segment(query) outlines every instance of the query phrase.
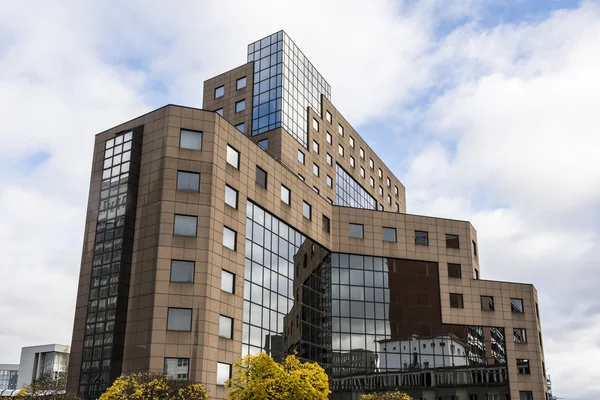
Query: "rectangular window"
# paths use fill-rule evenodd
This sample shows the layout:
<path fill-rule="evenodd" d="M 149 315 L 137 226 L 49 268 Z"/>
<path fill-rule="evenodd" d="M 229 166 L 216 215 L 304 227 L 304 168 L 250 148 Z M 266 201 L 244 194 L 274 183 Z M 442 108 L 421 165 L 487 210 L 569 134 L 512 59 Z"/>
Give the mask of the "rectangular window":
<path fill-rule="evenodd" d="M 267 138 L 260 140 L 258 143 L 259 147 L 263 148 L 264 150 L 268 150 L 268 138 Z"/>
<path fill-rule="evenodd" d="M 349 237 L 354 238 L 360 238 L 360 239 L 364 238 L 364 228 L 362 224 L 356 224 L 350 223 L 349 226 Z"/>
<path fill-rule="evenodd" d="M 446 239 L 446 247 L 449 248 L 459 249 L 459 236 L 454 234 L 447 234 L 445 235 Z"/>
<path fill-rule="evenodd" d="M 214 97 L 215 99 L 223 96 L 224 94 L 224 86 L 220 86 L 216 88 L 215 91 Z"/>
<path fill-rule="evenodd" d="M 400 208 L 398 203 L 395 203 L 395 208 L 396 212 L 400 213 L 398 212 L 400 212 Z"/>
<path fill-rule="evenodd" d="M 182 215 L 176 214 L 174 218 L 174 235 L 195 237 L 197 234 L 197 217 L 195 216 Z"/>
<path fill-rule="evenodd" d="M 327 175 L 326 179 L 327 185 L 328 187 L 332 188 L 332 177 L 328 175 Z"/>
<path fill-rule="evenodd" d="M 172 331 L 191 331 L 191 327 L 192 309 L 182 308 L 168 308 L 167 323 L 167 330 Z"/>
<path fill-rule="evenodd" d="M 454 278 L 460 278 L 462 277 L 461 270 L 461 266 L 460 264 L 452 263 L 448 263 L 448 276 Z"/>
<path fill-rule="evenodd" d="M 353 137 L 351 135 L 349 139 L 350 147 L 353 148 L 355 147 L 355 142 Z"/>
<path fill-rule="evenodd" d="M 395 196 L 398 196 L 399 193 L 398 188 L 396 185 L 394 188 L 394 192 Z"/>
<path fill-rule="evenodd" d="M 453 308 L 464 308 L 463 298 L 463 294 L 454 293 L 450 293 L 450 307 Z"/>
<path fill-rule="evenodd" d="M 234 189 L 228 185 L 226 185 L 225 190 L 225 203 L 231 207 L 235 209 L 239 208 L 238 207 L 238 191 Z"/>
<path fill-rule="evenodd" d="M 527 343 L 527 339 L 526 330 L 525 328 L 513 328 L 514 342 L 516 343 L 520 343 L 522 344 Z"/>
<path fill-rule="evenodd" d="M 304 182 L 305 180 L 304 176 L 300 174 L 298 174 L 299 179 Z"/>
<path fill-rule="evenodd" d="M 428 240 L 428 232 L 422 231 L 415 231 L 415 244 L 419 245 L 423 245 L 427 246 L 429 245 Z"/>
<path fill-rule="evenodd" d="M 533 400 L 533 395 L 531 391 L 520 391 L 519 394 L 519 400 Z"/>
<path fill-rule="evenodd" d="M 339 144 L 339 148 L 338 150 L 340 155 L 343 156 L 344 156 L 344 148 L 340 145 Z"/>
<path fill-rule="evenodd" d="M 328 152 L 326 155 L 327 164 L 331 166 L 332 166 L 332 157 Z"/>
<path fill-rule="evenodd" d="M 245 110 L 245 100 L 241 100 L 235 103 L 235 112 L 237 113 L 241 112 Z"/>
<path fill-rule="evenodd" d="M 195 265 L 194 261 L 171 260 L 171 264 L 170 281 L 173 282 L 194 283 L 194 273 Z"/>
<path fill-rule="evenodd" d="M 380 185 L 379 187 L 379 195 L 382 196 L 383 196 L 383 189 Z"/>
<path fill-rule="evenodd" d="M 314 117 L 313 119 L 313 128 L 315 131 L 319 131 L 319 123 Z"/>
<path fill-rule="evenodd" d="M 344 136 L 344 129 L 342 125 L 340 124 L 338 124 L 338 133 L 342 136 Z"/>
<path fill-rule="evenodd" d="M 233 294 L 234 293 L 235 283 L 235 274 L 232 273 L 223 269 L 222 268 L 221 279 L 221 290 L 225 292 Z"/>
<path fill-rule="evenodd" d="M 360 167 L 360 175 L 363 179 L 365 176 L 365 169 L 362 167 Z"/>
<path fill-rule="evenodd" d="M 326 118 L 327 122 L 332 123 L 332 116 L 330 112 L 328 111 L 326 111 Z"/>
<path fill-rule="evenodd" d="M 202 140 L 203 136 L 202 132 L 197 131 L 193 131 L 181 129 L 180 134 L 180 148 L 198 150 L 202 150 Z"/>
<path fill-rule="evenodd" d="M 494 311 L 494 300 L 493 296 L 480 296 L 481 304 L 481 309 L 485 311 Z"/>
<path fill-rule="evenodd" d="M 396 230 L 395 228 L 383 227 L 382 234 L 383 241 L 388 242 L 395 242 L 397 241 L 396 236 Z"/>
<path fill-rule="evenodd" d="M 217 362 L 217 379 L 216 383 L 217 385 L 224 386 L 227 380 L 231 379 L 231 365 L 229 364 Z"/>
<path fill-rule="evenodd" d="M 383 173 L 381 169 L 382 168 L 378 168 L 378 176 L 381 180 L 383 177 Z"/>
<path fill-rule="evenodd" d="M 349 156 L 350 167 L 351 166 L 353 169 L 355 166 L 355 159 L 351 156 Z"/>
<path fill-rule="evenodd" d="M 529 375 L 530 373 L 530 367 L 529 360 L 527 359 L 517 359 L 516 362 L 517 362 L 517 366 L 518 374 L 524 374 Z"/>
<path fill-rule="evenodd" d="M 223 246 L 235 251 L 236 250 L 237 236 L 237 232 L 225 226 L 224 225 L 223 234 Z"/>
<path fill-rule="evenodd" d="M 332 205 L 333 205 L 333 200 L 331 198 L 327 197 L 327 202 Z"/>
<path fill-rule="evenodd" d="M 374 160 L 371 158 L 370 157 L 369 163 L 369 167 L 372 169 L 374 169 Z"/>
<path fill-rule="evenodd" d="M 472 249 L 474 256 L 477 256 L 477 245 L 475 241 L 472 241 Z"/>
<path fill-rule="evenodd" d="M 387 195 L 387 200 L 389 205 L 393 204 L 392 203 L 392 199 L 390 195 Z"/>
<path fill-rule="evenodd" d="M 476 269 L 474 269 L 474 279 L 477 280 L 479 279 L 479 271 Z"/>
<path fill-rule="evenodd" d="M 361 149 L 360 147 L 359 151 L 360 157 L 361 159 L 365 159 L 365 153 L 362 147 Z"/>
<path fill-rule="evenodd" d="M 511 312 L 514 313 L 524 313 L 524 306 L 523 299 L 516 298 L 512 298 L 510 299 L 511 307 Z"/>
<path fill-rule="evenodd" d="M 332 135 L 328 132 L 326 132 L 326 137 L 327 143 L 332 144 Z"/>
<path fill-rule="evenodd" d="M 227 163 L 237 169 L 239 169 L 240 155 L 240 153 L 235 149 L 229 145 L 227 145 L 227 152 L 226 157 Z"/>
<path fill-rule="evenodd" d="M 386 177 L 386 181 L 387 187 L 391 187 L 391 181 L 389 177 L 387 179 Z"/>
<path fill-rule="evenodd" d="M 306 163 L 305 162 L 305 156 L 303 152 L 299 150 L 298 151 L 298 161 L 302 164 Z"/>
<path fill-rule="evenodd" d="M 330 220 L 327 216 L 323 215 L 323 230 L 328 233 L 330 233 Z"/>
<path fill-rule="evenodd" d="M 313 163 L 313 174 L 318 177 L 319 175 L 319 166 L 317 164 Z"/>
<path fill-rule="evenodd" d="M 319 143 L 315 141 L 313 141 L 313 151 L 318 154 L 319 152 Z"/>
<path fill-rule="evenodd" d="M 319 189 L 315 186 L 313 186 L 313 191 L 318 194 L 320 193 Z"/>
<path fill-rule="evenodd" d="M 177 191 L 194 192 L 199 192 L 200 174 L 191 172 L 182 171 L 178 171 L 177 176 Z"/>
<path fill-rule="evenodd" d="M 303 216 L 308 219 L 311 220 L 311 205 L 309 204 L 305 201 L 303 201 Z"/>
<path fill-rule="evenodd" d="M 223 108 L 220 108 L 214 111 L 218 114 L 218 115 L 223 116 L 224 110 L 223 112 Z"/>
<path fill-rule="evenodd" d="M 240 123 L 240 124 L 235 125 L 235 128 L 239 130 L 240 132 L 244 133 L 245 131 L 245 127 L 244 123 Z"/>
<path fill-rule="evenodd" d="M 289 189 L 286 186 L 282 185 L 281 186 L 281 201 L 288 205 L 290 205 L 291 201 L 291 193 Z"/>
<path fill-rule="evenodd" d="M 164 358 L 164 371 L 167 376 L 172 379 L 179 380 L 187 380 L 189 377 L 189 358 Z"/>
<path fill-rule="evenodd" d="M 243 77 L 236 80 L 236 90 L 239 90 L 246 87 L 246 77 Z"/>
<path fill-rule="evenodd" d="M 233 338 L 233 319 L 229 317 L 222 315 L 220 315 L 219 328 L 219 336 L 224 338 L 231 339 Z"/>
<path fill-rule="evenodd" d="M 370 177 L 370 186 L 373 187 L 374 187 L 374 178 L 372 177 Z"/>
<path fill-rule="evenodd" d="M 261 168 L 257 166 L 256 169 L 256 183 L 261 187 L 266 189 L 267 187 L 267 172 Z"/>
<path fill-rule="evenodd" d="M 535 304 L 535 308 L 536 314 L 538 321 L 540 318 L 539 311 L 539 307 L 537 302 Z"/>
<path fill-rule="evenodd" d="M 539 337 L 539 341 L 540 347 L 544 348 L 543 347 L 542 334 L 541 332 L 538 332 Z"/>

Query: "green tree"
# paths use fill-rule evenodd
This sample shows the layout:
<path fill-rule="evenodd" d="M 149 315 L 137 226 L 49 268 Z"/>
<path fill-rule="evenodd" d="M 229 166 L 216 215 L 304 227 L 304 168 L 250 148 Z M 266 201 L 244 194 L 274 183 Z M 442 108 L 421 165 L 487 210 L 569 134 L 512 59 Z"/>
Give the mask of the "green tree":
<path fill-rule="evenodd" d="M 361 400 L 413 400 L 410 396 L 404 393 L 397 390 L 395 391 L 383 392 L 379 392 L 368 394 L 364 394 L 361 396 Z"/>
<path fill-rule="evenodd" d="M 134 374 L 122 375 L 101 395 L 100 400 L 147 400 L 151 399 L 168 400 L 209 400 L 208 395 L 203 385 L 198 383 L 193 383 L 186 381 L 170 379 L 165 373 L 135 373 Z"/>
<path fill-rule="evenodd" d="M 282 363 L 278 363 L 265 353 L 261 353 L 255 356 L 249 354 L 236 362 L 233 377 L 225 383 L 229 390 L 227 400 L 254 400 L 258 399 L 281 400 L 326 400 L 330 394 L 328 378 L 325 372 L 317 363 L 301 362 L 293 355 L 287 356 Z"/>

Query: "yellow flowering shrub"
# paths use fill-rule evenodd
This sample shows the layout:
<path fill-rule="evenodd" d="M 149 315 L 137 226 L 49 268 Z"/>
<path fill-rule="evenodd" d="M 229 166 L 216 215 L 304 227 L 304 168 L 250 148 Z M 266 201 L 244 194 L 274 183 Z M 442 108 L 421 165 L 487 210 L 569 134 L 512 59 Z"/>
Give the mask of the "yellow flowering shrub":
<path fill-rule="evenodd" d="M 209 398 L 205 389 L 202 384 L 170 379 L 164 373 L 136 373 L 128 375 L 122 375 L 101 395 L 100 400 L 140 400 L 153 399 L 176 400 L 208 400 Z"/>
<path fill-rule="evenodd" d="M 258 399 L 281 400 L 326 400 L 330 394 L 328 377 L 323 369 L 316 363 L 302 362 L 294 355 L 287 356 L 282 363 L 277 363 L 268 355 L 263 352 L 255 356 L 249 355 L 242 358 L 236 362 L 233 377 L 225 384 L 229 389 L 227 400 L 254 400 Z"/>
<path fill-rule="evenodd" d="M 361 396 L 361 400 L 413 400 L 410 396 L 405 393 L 395 390 L 397 391 L 384 392 L 380 392 L 368 394 L 364 394 Z"/>

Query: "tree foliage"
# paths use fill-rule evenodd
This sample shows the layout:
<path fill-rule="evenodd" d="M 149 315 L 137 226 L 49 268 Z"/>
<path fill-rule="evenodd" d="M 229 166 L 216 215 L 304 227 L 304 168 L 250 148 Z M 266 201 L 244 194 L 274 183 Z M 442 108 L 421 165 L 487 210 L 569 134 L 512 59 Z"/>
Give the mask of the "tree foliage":
<path fill-rule="evenodd" d="M 255 356 L 249 354 L 236 362 L 233 377 L 225 384 L 229 389 L 227 400 L 249 400 L 262 399 L 285 400 L 326 400 L 330 392 L 328 378 L 324 370 L 316 363 L 302 362 L 294 355 L 287 356 L 282 363 L 277 363 L 268 355 L 263 352 Z"/>
<path fill-rule="evenodd" d="M 67 393 L 65 393 L 66 383 L 66 373 L 61 373 L 55 378 L 49 374 L 43 374 L 32 382 L 30 385 L 26 385 L 21 388 L 15 397 L 21 400 L 74 400 L 79 399 L 75 396 Z"/>
<path fill-rule="evenodd" d="M 209 400 L 208 395 L 203 385 L 198 383 L 192 383 L 185 381 L 171 379 L 163 373 L 135 373 L 128 375 L 122 375 L 101 395 L 100 400 L 140 400 L 153 399 L 176 400 Z"/>
<path fill-rule="evenodd" d="M 397 391 L 383 392 L 379 392 L 367 394 L 363 394 L 361 397 L 361 400 L 413 400 L 410 396 L 405 393 L 395 390 Z"/>

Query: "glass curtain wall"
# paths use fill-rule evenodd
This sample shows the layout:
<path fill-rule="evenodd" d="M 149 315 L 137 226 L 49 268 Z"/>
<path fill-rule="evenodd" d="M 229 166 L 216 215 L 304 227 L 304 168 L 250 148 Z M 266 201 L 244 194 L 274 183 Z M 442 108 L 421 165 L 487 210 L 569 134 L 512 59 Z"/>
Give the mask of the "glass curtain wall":
<path fill-rule="evenodd" d="M 354 179 L 338 164 L 336 164 L 336 205 L 358 208 L 375 210 L 377 205 L 376 200 Z"/>

